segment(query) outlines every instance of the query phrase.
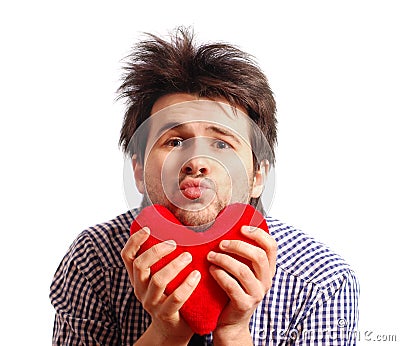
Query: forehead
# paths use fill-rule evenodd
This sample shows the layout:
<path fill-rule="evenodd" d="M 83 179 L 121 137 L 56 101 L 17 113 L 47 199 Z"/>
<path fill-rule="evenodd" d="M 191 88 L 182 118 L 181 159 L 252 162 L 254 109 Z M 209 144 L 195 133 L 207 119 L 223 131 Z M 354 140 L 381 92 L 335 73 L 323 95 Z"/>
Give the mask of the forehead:
<path fill-rule="evenodd" d="M 212 99 L 205 97 L 201 97 L 193 94 L 181 93 L 175 93 L 169 94 L 164 95 L 157 99 L 152 108 L 151 113 L 152 114 L 156 113 L 166 107 L 176 104 L 189 101 L 206 100 L 210 101 L 214 101 L 227 104 L 231 104 L 223 97 L 213 97 Z M 240 106 L 236 105 L 235 107 L 241 111 L 246 114 L 246 109 Z"/>

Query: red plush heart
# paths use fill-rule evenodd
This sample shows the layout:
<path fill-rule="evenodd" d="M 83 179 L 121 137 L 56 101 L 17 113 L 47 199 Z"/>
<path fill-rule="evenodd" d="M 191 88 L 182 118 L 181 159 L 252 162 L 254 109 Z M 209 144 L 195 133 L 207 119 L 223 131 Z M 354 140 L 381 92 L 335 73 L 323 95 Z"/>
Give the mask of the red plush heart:
<path fill-rule="evenodd" d="M 137 255 L 139 255 L 154 245 L 163 241 L 172 239 L 176 241 L 177 247 L 175 251 L 159 261 L 151 267 L 151 273 L 154 274 L 172 260 L 184 252 L 190 252 L 192 256 L 192 262 L 178 274 L 176 278 L 168 284 L 165 291 L 166 295 L 171 294 L 193 270 L 198 269 L 201 274 L 201 280 L 192 294 L 179 311 L 182 316 L 195 333 L 202 335 L 213 331 L 217 324 L 219 316 L 229 299 L 227 295 L 209 273 L 210 262 L 205 258 L 210 251 L 222 252 L 219 248 L 219 243 L 224 239 L 237 239 L 255 245 L 256 243 L 241 234 L 240 230 L 243 225 L 255 226 L 268 232 L 268 228 L 263 216 L 250 205 L 237 203 L 227 207 L 220 213 L 212 226 L 204 232 L 196 232 L 182 225 L 169 210 L 162 206 L 155 205 L 144 208 L 131 225 L 131 235 L 146 226 L 150 228 L 151 235 L 141 247 Z M 250 266 L 252 265 L 247 259 L 235 257 Z"/>

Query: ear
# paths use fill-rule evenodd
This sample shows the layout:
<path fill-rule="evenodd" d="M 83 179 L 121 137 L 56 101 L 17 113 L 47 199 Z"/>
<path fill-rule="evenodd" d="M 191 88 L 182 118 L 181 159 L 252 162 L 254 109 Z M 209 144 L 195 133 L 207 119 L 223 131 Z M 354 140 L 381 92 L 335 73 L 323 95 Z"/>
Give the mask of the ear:
<path fill-rule="evenodd" d="M 137 156 L 135 153 L 132 157 L 132 164 L 134 175 L 136 186 L 139 192 L 139 193 L 144 194 L 145 189 L 144 186 L 144 171 L 143 166 L 142 164 L 138 162 Z"/>
<path fill-rule="evenodd" d="M 255 171 L 253 181 L 252 189 L 250 197 L 252 198 L 256 198 L 260 197 L 264 187 L 264 183 L 268 172 L 269 167 L 269 163 L 268 160 L 265 160 L 260 163 L 259 169 Z"/>

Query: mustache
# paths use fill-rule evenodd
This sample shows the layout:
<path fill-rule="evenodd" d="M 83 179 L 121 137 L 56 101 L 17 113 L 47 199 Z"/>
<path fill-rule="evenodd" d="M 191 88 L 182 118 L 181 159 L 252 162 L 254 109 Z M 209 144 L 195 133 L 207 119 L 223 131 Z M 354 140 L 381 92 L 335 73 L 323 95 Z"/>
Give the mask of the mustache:
<path fill-rule="evenodd" d="M 205 179 L 210 180 L 210 179 L 205 177 L 205 174 L 184 174 L 179 177 L 179 183 L 180 183 L 185 179 L 189 178 L 196 179 Z"/>

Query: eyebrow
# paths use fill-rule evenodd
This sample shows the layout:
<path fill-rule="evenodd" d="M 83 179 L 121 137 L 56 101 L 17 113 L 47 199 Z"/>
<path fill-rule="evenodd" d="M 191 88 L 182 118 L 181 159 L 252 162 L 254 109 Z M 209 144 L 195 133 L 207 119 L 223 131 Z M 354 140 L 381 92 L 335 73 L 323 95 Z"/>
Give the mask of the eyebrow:
<path fill-rule="evenodd" d="M 225 136 L 229 137 L 237 143 L 237 144 L 241 144 L 241 143 L 237 136 L 232 132 L 226 129 L 216 125 L 210 125 L 206 127 L 206 131 L 210 131 Z M 172 122 L 168 122 L 159 128 L 156 134 L 156 138 L 158 138 L 162 135 L 169 130 L 173 130 L 177 129 L 182 128 L 188 123 Z"/>
<path fill-rule="evenodd" d="M 234 133 L 230 131 L 215 125 L 211 125 L 207 127 L 206 130 L 210 130 L 224 136 L 230 137 L 233 140 L 238 144 L 241 144 L 240 140 L 238 138 Z"/>
<path fill-rule="evenodd" d="M 159 128 L 156 134 L 156 138 L 158 138 L 162 135 L 167 131 L 169 130 L 178 128 L 183 126 L 184 124 L 177 122 L 169 122 L 163 125 L 163 126 Z"/>

